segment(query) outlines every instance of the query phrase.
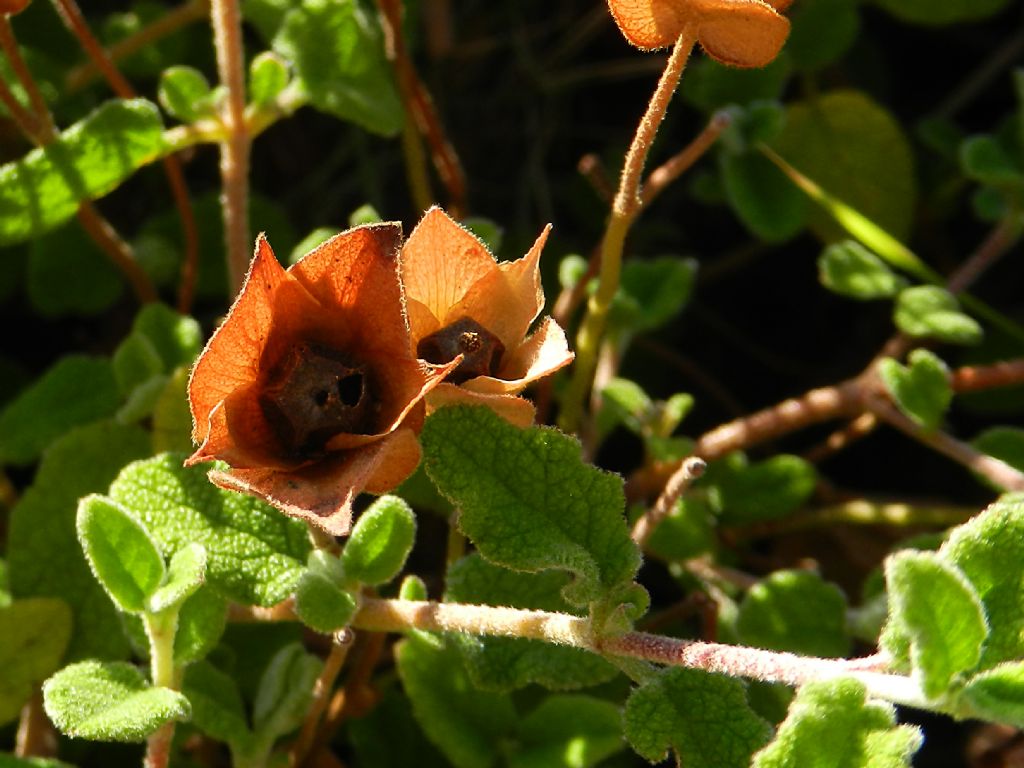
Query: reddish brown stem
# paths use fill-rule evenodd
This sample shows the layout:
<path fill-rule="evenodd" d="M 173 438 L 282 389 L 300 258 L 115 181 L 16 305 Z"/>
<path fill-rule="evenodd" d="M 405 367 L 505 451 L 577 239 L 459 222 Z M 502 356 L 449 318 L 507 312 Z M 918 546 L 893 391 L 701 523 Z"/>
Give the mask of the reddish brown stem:
<path fill-rule="evenodd" d="M 15 76 L 26 92 L 37 126 L 34 136 L 39 136 L 38 140 L 30 136 L 38 144 L 49 143 L 58 135 L 48 106 L 19 50 L 8 16 L 0 14 L 0 46 L 7 57 Z"/>
<path fill-rule="evenodd" d="M 640 197 L 640 209 L 645 208 L 662 192 L 706 153 L 725 129 L 731 123 L 731 118 L 727 112 L 716 112 L 702 131 L 682 150 L 650 173 L 643 187 Z"/>
<path fill-rule="evenodd" d="M 119 235 L 112 225 L 101 215 L 90 201 L 85 201 L 80 204 L 77 214 L 78 221 L 94 241 L 100 246 L 128 280 L 138 300 L 143 304 L 158 300 L 157 292 L 148 276 L 135 260 L 130 247 Z"/>
<path fill-rule="evenodd" d="M 289 766 L 301 766 L 305 760 L 315 742 L 318 725 L 327 706 L 336 681 L 354 640 L 354 634 L 351 630 L 345 629 L 338 633 L 335 637 L 321 673 L 315 683 L 313 693 L 313 699 L 299 734 L 290 751 Z"/>
<path fill-rule="evenodd" d="M 377 0 L 386 31 L 389 54 L 394 66 L 401 95 L 407 112 L 415 122 L 417 128 L 429 146 L 433 164 L 441 181 L 449 194 L 448 211 L 457 219 L 465 216 L 467 209 L 466 179 L 461 164 L 452 144 L 448 139 L 430 94 L 417 74 L 405 45 L 402 29 L 401 3 L 397 0 Z"/>

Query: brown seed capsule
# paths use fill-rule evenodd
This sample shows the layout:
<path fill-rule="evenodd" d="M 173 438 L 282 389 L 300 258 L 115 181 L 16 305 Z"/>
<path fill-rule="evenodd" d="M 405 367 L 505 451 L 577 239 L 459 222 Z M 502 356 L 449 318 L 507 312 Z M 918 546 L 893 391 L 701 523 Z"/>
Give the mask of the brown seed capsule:
<path fill-rule="evenodd" d="M 445 380 L 457 384 L 478 376 L 494 376 L 498 371 L 505 348 L 501 341 L 493 334 L 472 318 L 463 317 L 444 328 L 420 340 L 417 345 L 417 357 L 435 364 L 442 364 L 452 361 L 460 354 L 464 356 L 463 360 Z"/>

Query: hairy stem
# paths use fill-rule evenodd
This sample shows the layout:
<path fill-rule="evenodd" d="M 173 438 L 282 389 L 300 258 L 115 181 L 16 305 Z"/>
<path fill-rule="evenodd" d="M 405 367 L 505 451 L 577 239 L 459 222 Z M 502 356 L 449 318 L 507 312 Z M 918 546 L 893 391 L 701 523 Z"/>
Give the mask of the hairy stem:
<path fill-rule="evenodd" d="M 176 690 L 180 687 L 174 663 L 174 641 L 177 625 L 177 607 L 160 613 L 144 613 L 143 619 L 150 646 L 151 666 L 151 680 L 153 685 Z M 174 732 L 175 724 L 171 719 L 148 737 L 144 764 L 146 768 L 165 768 L 169 764 L 170 750 Z"/>
<path fill-rule="evenodd" d="M 246 120 L 244 68 L 239 0 L 211 0 L 210 7 L 219 78 L 227 93 L 225 109 L 221 117 L 227 135 L 221 143 L 221 158 L 220 167 L 222 183 L 221 203 L 223 212 L 229 281 L 229 290 L 232 296 L 240 289 L 250 260 L 251 248 L 248 215 L 248 185 L 251 138 Z"/>
<path fill-rule="evenodd" d="M 345 629 L 336 634 L 332 641 L 331 648 L 320 675 L 314 684 L 313 699 L 298 736 L 290 751 L 289 766 L 300 766 L 311 753 L 321 718 L 327 706 L 337 678 L 343 666 L 354 639 L 354 634 L 351 630 Z"/>
<path fill-rule="evenodd" d="M 573 433 L 579 429 L 585 403 L 595 368 L 611 302 L 618 290 L 626 235 L 641 205 L 640 185 L 643 169 L 653 141 L 661 124 L 696 40 L 695 31 L 687 26 L 677 41 L 627 153 L 618 188 L 601 245 L 598 289 L 588 302 L 588 309 L 577 335 L 576 356 L 573 371 L 560 416 L 560 427 Z"/>

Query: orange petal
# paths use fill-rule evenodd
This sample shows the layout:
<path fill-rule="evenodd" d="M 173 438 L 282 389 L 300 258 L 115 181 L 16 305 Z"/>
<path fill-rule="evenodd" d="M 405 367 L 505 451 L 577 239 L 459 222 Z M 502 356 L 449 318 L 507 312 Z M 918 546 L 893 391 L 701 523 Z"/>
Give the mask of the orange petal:
<path fill-rule="evenodd" d="M 410 429 L 402 428 L 382 440 L 380 458 L 375 469 L 366 481 L 365 492 L 379 495 L 395 489 L 413 473 L 419 464 L 421 457 L 421 448 L 415 433 Z"/>
<path fill-rule="evenodd" d="M 192 370 L 188 390 L 193 419 L 193 440 L 200 444 L 206 441 L 210 428 L 209 417 L 212 410 L 236 390 L 254 384 L 258 377 L 259 362 L 269 337 L 273 320 L 274 297 L 281 285 L 287 281 L 284 270 L 277 261 L 263 233 L 257 239 L 254 257 L 241 291 L 230 309 L 226 319 L 215 332 Z"/>
<path fill-rule="evenodd" d="M 701 0 L 702 10 L 698 38 L 707 54 L 723 64 L 744 68 L 763 67 L 775 59 L 788 37 L 790 26 L 789 20 L 778 14 L 771 4 L 758 0 Z"/>
<path fill-rule="evenodd" d="M 508 351 L 514 350 L 520 345 L 533 321 L 543 308 L 544 299 L 539 268 L 539 258 L 551 228 L 549 224 L 542 232 L 528 253 L 517 261 L 498 264 L 498 271 L 487 274 L 470 287 L 461 301 L 449 311 L 442 325 L 448 325 L 464 317 L 471 317 L 500 339 Z"/>
<path fill-rule="evenodd" d="M 502 394 L 519 392 L 531 383 L 569 364 L 575 356 L 569 349 L 564 331 L 552 318 L 546 317 L 532 335 L 505 361 L 497 377 L 482 376 L 471 379 L 462 384 L 463 388 L 479 393 Z"/>
<path fill-rule="evenodd" d="M 432 411 L 447 405 L 482 405 L 490 408 L 498 415 L 516 426 L 525 427 L 533 425 L 535 416 L 535 406 L 526 399 L 509 394 L 494 394 L 474 392 L 459 386 L 445 383 L 439 386 L 427 396 L 428 410 Z"/>
<path fill-rule="evenodd" d="M 408 333 L 398 272 L 398 258 L 401 235 L 401 226 L 392 222 L 362 226 L 342 233 L 328 240 L 302 258 L 289 271 L 327 309 L 327 313 L 318 317 L 306 319 L 306 325 L 318 329 L 321 341 L 337 348 L 357 349 L 367 356 L 384 353 L 393 355 L 408 354 Z"/>
<path fill-rule="evenodd" d="M 497 271 L 495 260 L 481 241 L 454 221 L 440 208 L 434 207 L 427 211 L 406 242 L 402 251 L 402 278 L 407 299 L 412 307 L 415 302 L 423 305 L 409 315 L 414 350 L 418 341 L 441 327 L 441 323 L 432 325 L 430 317 L 442 322 L 453 306 L 460 302 L 468 289 L 483 276 Z"/>
<path fill-rule="evenodd" d="M 668 47 L 674 44 L 688 21 L 696 21 L 696 16 L 690 8 L 691 3 L 684 0 L 608 0 L 608 4 L 613 17 L 621 32 L 633 45 L 646 50 Z"/>
<path fill-rule="evenodd" d="M 220 487 L 258 496 L 288 515 L 312 523 L 332 535 L 346 535 L 351 528 L 352 504 L 356 497 L 379 471 L 380 464 L 392 453 L 387 443 L 393 440 L 401 441 L 397 451 L 403 467 L 408 467 L 408 459 L 403 452 L 408 450 L 407 437 L 396 437 L 395 433 L 363 447 L 337 455 L 300 470 L 285 472 L 259 468 L 224 471 L 212 470 L 208 473 L 210 480 Z"/>

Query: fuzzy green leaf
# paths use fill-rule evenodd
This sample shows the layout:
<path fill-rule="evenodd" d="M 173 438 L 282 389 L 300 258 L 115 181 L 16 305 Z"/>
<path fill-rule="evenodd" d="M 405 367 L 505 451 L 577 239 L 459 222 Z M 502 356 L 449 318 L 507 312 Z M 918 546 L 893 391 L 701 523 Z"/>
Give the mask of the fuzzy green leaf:
<path fill-rule="evenodd" d="M 990 456 L 1000 459 L 1016 469 L 1024 471 L 1024 429 L 1006 426 L 997 426 L 986 430 L 974 438 L 971 443 L 975 448 Z"/>
<path fill-rule="evenodd" d="M 293 64 L 297 80 L 315 108 L 339 118 L 353 122 L 370 131 L 385 135 L 393 135 L 400 131 L 404 121 L 404 114 L 390 66 L 384 55 L 383 36 L 375 15 L 368 12 L 355 0 L 302 0 L 287 13 L 273 42 L 273 49 Z"/>
<path fill-rule="evenodd" d="M 818 0 L 810 3 L 802 3 L 787 14 L 791 21 L 791 31 L 784 48 L 793 61 L 795 68 L 802 72 L 815 71 L 841 58 L 856 40 L 860 29 L 858 0 Z"/>
<path fill-rule="evenodd" d="M 227 601 L 220 595 L 206 587 L 197 590 L 182 603 L 178 615 L 178 624 L 174 640 L 174 657 L 177 664 L 184 665 L 201 659 L 214 650 L 224 633 L 227 622 Z"/>
<path fill-rule="evenodd" d="M 262 676 L 253 706 L 253 728 L 258 742 L 266 749 L 279 737 L 297 728 L 301 723 L 311 702 L 313 686 L 322 669 L 323 664 L 318 658 L 306 652 L 300 644 L 291 644 L 280 649 L 272 658 Z"/>
<path fill-rule="evenodd" d="M 187 720 L 191 714 L 188 699 L 182 694 L 167 688 L 151 686 L 135 666 L 122 662 L 105 663 L 86 661 L 66 667 L 47 681 L 43 687 L 44 707 L 47 714 L 62 733 L 69 736 L 99 741 L 141 742 L 164 723 L 170 720 Z"/>
<path fill-rule="evenodd" d="M 616 668 L 600 657 L 581 649 L 559 646 L 535 640 L 519 638 L 488 637 L 460 634 L 450 639 L 461 651 L 467 671 L 474 684 L 483 689 L 508 691 L 536 683 L 554 690 L 572 689 L 604 682 L 616 674 Z M 560 596 L 569 576 L 560 572 L 524 574 L 491 564 L 477 554 L 471 554 L 454 563 L 447 572 L 445 600 L 453 602 L 509 606 L 575 614 Z"/>
<path fill-rule="evenodd" d="M 520 722 L 516 750 L 509 759 L 509 768 L 587 768 L 624 749 L 626 745 L 623 739 L 620 708 L 610 702 L 583 695 L 564 694 L 549 696 Z"/>
<path fill-rule="evenodd" d="M 704 499 L 695 497 L 680 499 L 667 516 L 655 529 L 647 544 L 647 549 L 665 560 L 681 562 L 715 550 L 717 543 L 715 529 L 715 516 Z"/>
<path fill-rule="evenodd" d="M 190 369 L 182 365 L 170 375 L 156 400 L 151 414 L 153 449 L 154 453 L 190 451 L 193 446 L 191 438 L 192 419 L 188 403 L 187 391 Z"/>
<path fill-rule="evenodd" d="M 744 456 L 737 452 L 709 466 L 702 483 L 712 486 L 711 498 L 723 521 L 729 524 L 739 524 L 774 519 L 784 516 L 795 510 L 809 498 L 817 482 L 817 474 L 812 464 L 796 456 L 781 454 L 750 465 Z"/>
<path fill-rule="evenodd" d="M 205 580 L 207 557 L 206 549 L 200 544 L 192 543 L 180 549 L 171 557 L 165 581 L 149 600 L 148 611 L 159 612 L 175 605 L 180 605 L 198 590 Z"/>
<path fill-rule="evenodd" d="M 926 429 L 936 429 L 940 424 L 952 400 L 953 394 L 949 379 L 949 370 L 943 361 L 930 351 L 922 348 L 911 352 L 908 359 L 909 366 L 905 367 L 889 357 L 880 361 L 878 371 L 883 384 L 901 411 Z"/>
<path fill-rule="evenodd" d="M 983 333 L 980 325 L 972 318 L 960 311 L 956 298 L 946 290 L 937 286 L 926 285 L 907 288 L 899 293 L 894 311 L 894 321 L 899 329 L 910 336 L 930 338 L 953 344 L 975 344 L 981 341 Z"/>
<path fill-rule="evenodd" d="M 35 461 L 49 444 L 73 427 L 113 415 L 120 401 L 112 365 L 107 359 L 71 355 L 63 358 L 0 411 L 0 464 L 28 464 Z"/>
<path fill-rule="evenodd" d="M 214 105 L 210 86 L 204 74 L 193 67 L 180 65 L 170 67 L 161 73 L 158 89 L 158 101 L 168 114 L 186 123 L 193 122 L 214 112 Z"/>
<path fill-rule="evenodd" d="M 921 732 L 913 726 L 896 726 L 895 713 L 889 704 L 866 701 L 864 686 L 851 678 L 824 682 L 812 682 L 802 686 L 774 740 L 754 757 L 752 768 L 909 768 L 912 756 L 923 741 Z"/>
<path fill-rule="evenodd" d="M 128 613 L 141 613 L 147 609 L 148 600 L 162 583 L 166 574 L 164 561 L 159 548 L 146 528 L 124 508 L 106 497 L 94 494 L 81 499 L 77 515 L 78 537 L 93 573 L 120 609 Z"/>
<path fill-rule="evenodd" d="M 887 559 L 885 568 L 890 606 L 890 621 L 896 622 L 910 639 L 910 653 L 914 672 L 926 696 L 934 699 L 945 693 L 956 676 L 974 668 L 978 663 L 988 631 L 983 607 L 977 594 L 961 572 L 938 555 L 927 552 L 903 551 Z"/>
<path fill-rule="evenodd" d="M 906 281 L 891 270 L 885 262 L 864 246 L 853 240 L 846 241 L 828 246 L 822 253 L 818 261 L 819 278 L 823 286 L 836 293 L 858 300 L 868 300 L 893 297 L 906 285 Z"/>
<path fill-rule="evenodd" d="M 776 99 L 780 97 L 792 71 L 791 60 L 784 49 L 775 60 L 763 68 L 741 69 L 721 64 L 709 57 L 698 57 L 687 66 L 687 75 L 681 84 L 681 95 L 689 103 L 708 114 L 729 105 L 746 104 L 757 100 Z"/>
<path fill-rule="evenodd" d="M 162 373 L 163 367 L 159 353 L 150 341 L 141 335 L 130 334 L 117 347 L 112 359 L 115 377 L 120 393 L 126 397 L 136 389 Z"/>
<path fill-rule="evenodd" d="M 849 652 L 850 639 L 846 624 L 847 601 L 840 589 L 833 584 L 824 581 L 816 574 L 808 571 L 790 570 L 774 572 L 749 590 L 740 605 L 737 626 L 741 640 L 746 644 L 773 650 L 790 651 L 810 656 L 843 657 Z"/>
<path fill-rule="evenodd" d="M 1024 662 L 1017 661 L 999 665 L 972 678 L 963 689 L 962 696 L 974 710 L 973 716 L 1013 725 L 1019 728 L 1024 727 Z"/>
<path fill-rule="evenodd" d="M 440 490 L 461 510 L 459 524 L 485 558 L 506 567 L 521 571 L 568 570 L 578 578 L 565 589 L 565 598 L 580 606 L 610 595 L 615 589 L 630 583 L 640 564 L 639 552 L 626 527 L 623 514 L 624 500 L 621 479 L 582 462 L 579 445 L 574 439 L 551 428 L 518 429 L 483 407 L 459 407 L 441 408 L 426 422 L 422 435 L 427 472 Z"/>
<path fill-rule="evenodd" d="M 1016 660 L 1024 656 L 1024 570 L 1019 566 L 1024 560 L 1024 494 L 1007 494 L 970 521 L 954 529 L 939 551 L 940 555 L 964 574 L 982 601 L 990 630 L 978 665 L 982 671 L 1003 662 Z"/>
<path fill-rule="evenodd" d="M 598 434 L 607 435 L 620 424 L 624 425 L 637 435 L 642 433 L 646 416 L 653 406 L 653 402 L 640 385 L 630 380 L 614 377 L 607 382 L 601 391 L 601 408 L 597 415 Z"/>
<path fill-rule="evenodd" d="M 33 484 L 24 494 L 11 512 L 8 538 L 11 593 L 16 597 L 45 596 L 59 597 L 72 606 L 74 629 L 67 657 L 73 660 L 85 657 L 118 658 L 127 654 L 128 648 L 114 605 L 90 571 L 78 541 L 75 522 L 78 499 L 96 491 L 105 491 L 124 464 L 149 453 L 149 436 L 141 429 L 102 421 L 70 432 L 52 444 L 43 457 Z"/>
<path fill-rule="evenodd" d="M 350 742 L 356 757 L 356 765 L 378 768 L 451 768 L 451 764 L 426 737 L 413 716 L 410 699 L 403 693 L 396 679 L 391 678 L 382 693 L 381 699 L 365 717 L 354 718 L 348 723 Z M 395 734 L 401 734 L 401 738 L 395 738 Z"/>
<path fill-rule="evenodd" d="M 43 316 L 49 318 L 96 315 L 109 310 L 124 293 L 125 283 L 124 275 L 112 262 L 110 258 L 77 222 L 69 222 L 31 240 L 25 274 L 26 290 L 33 307 Z"/>
<path fill-rule="evenodd" d="M 109 192 L 140 167 L 159 158 L 165 149 L 160 116 L 156 105 L 141 99 L 108 101 L 84 119 L 63 132 L 57 141 L 45 147 L 34 149 L 23 159 L 0 166 L 0 245 L 7 245 L 35 237 L 59 225 L 74 215 L 81 201 L 101 197 Z"/>
<path fill-rule="evenodd" d="M 0 725 L 16 720 L 22 707 L 30 697 L 34 688 L 57 669 L 68 645 L 72 626 L 71 611 L 65 602 L 55 598 L 30 598 L 14 601 L 5 607 L 0 607 L 0 669 L 5 670 L 0 677 Z"/>
<path fill-rule="evenodd" d="M 295 599 L 295 611 L 304 624 L 321 633 L 330 633 L 347 626 L 358 607 L 357 596 L 345 588 L 346 572 L 338 558 L 322 550 L 314 550 L 310 555 L 307 569 L 299 579 Z"/>
<path fill-rule="evenodd" d="M 158 303 L 148 303 L 140 310 L 134 319 L 131 333 L 145 338 L 154 348 L 162 362 L 162 371 L 168 373 L 183 365 L 191 365 L 202 348 L 203 340 L 202 328 L 195 319 L 181 314 L 164 304 Z"/>
<path fill-rule="evenodd" d="M 249 68 L 249 95 L 252 102 L 258 105 L 268 105 L 278 96 L 288 83 L 289 79 L 288 64 L 282 57 L 272 51 L 264 51 L 253 58 Z"/>
<path fill-rule="evenodd" d="M 191 723 L 212 738 L 230 744 L 233 753 L 245 753 L 250 750 L 253 736 L 249 728 L 247 716 L 241 695 L 233 679 L 206 661 L 202 661 L 187 666 L 181 689 L 191 703 L 192 713 Z"/>
<path fill-rule="evenodd" d="M 744 685 L 740 680 L 692 669 L 674 668 L 662 672 L 656 679 L 634 690 L 627 700 L 623 717 L 625 735 L 635 751 L 651 762 L 662 761 L 670 748 L 677 752 L 680 762 L 688 768 L 747 768 L 751 755 L 768 741 L 771 731 L 769 725 L 752 711 L 747 701 Z"/>
<path fill-rule="evenodd" d="M 379 585 L 391 581 L 402 569 L 414 543 L 416 532 L 416 520 L 411 508 L 400 498 L 388 495 L 379 498 L 359 516 L 341 553 L 341 562 L 348 578 L 369 585 Z"/>
<path fill-rule="evenodd" d="M 205 547 L 208 557 L 206 577 L 209 583 L 226 596 L 239 602 L 271 606 L 291 594 L 300 575 L 310 548 L 305 527 L 297 521 L 286 518 L 268 505 L 250 497 L 220 489 L 210 483 L 204 467 L 182 468 L 183 454 L 165 454 L 126 466 L 110 488 L 110 497 L 135 514 L 151 532 L 163 551 L 171 556 L 195 541 Z"/>
<path fill-rule="evenodd" d="M 505 694 L 477 690 L 470 682 L 456 650 L 418 635 L 411 635 L 397 644 L 395 652 L 399 675 L 406 693 L 412 703 L 414 716 L 427 736 L 446 756 L 456 768 L 491 768 L 501 756 L 501 741 L 516 730 L 517 715 L 511 699 Z"/>

